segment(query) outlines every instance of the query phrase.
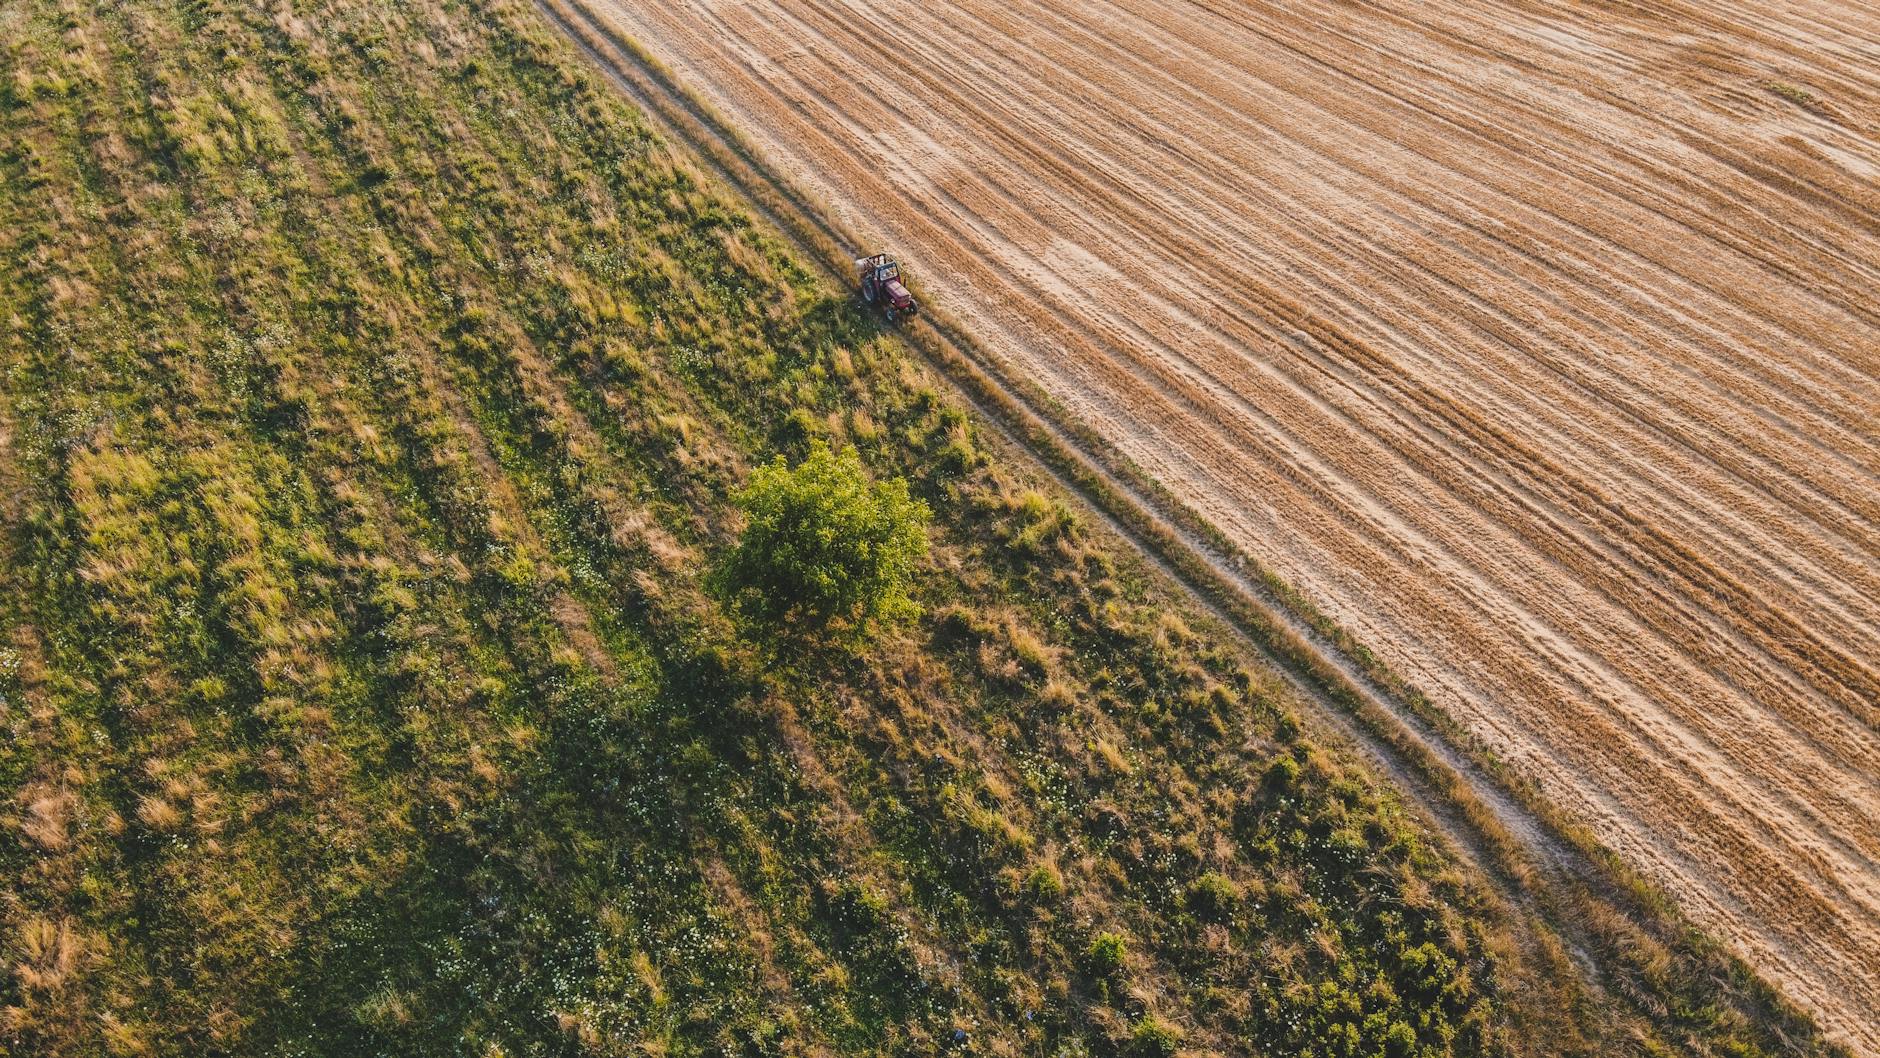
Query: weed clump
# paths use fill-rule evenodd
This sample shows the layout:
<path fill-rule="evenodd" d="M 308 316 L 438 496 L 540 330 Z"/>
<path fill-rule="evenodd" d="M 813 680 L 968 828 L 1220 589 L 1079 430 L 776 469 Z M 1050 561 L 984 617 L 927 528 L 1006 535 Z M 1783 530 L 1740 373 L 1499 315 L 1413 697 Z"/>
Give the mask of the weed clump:
<path fill-rule="evenodd" d="M 1211 871 L 1204 874 L 1189 886 L 1185 898 L 1186 906 L 1199 917 L 1209 921 L 1222 921 L 1232 917 L 1241 899 L 1240 888 L 1230 879 L 1219 872 Z"/>
<path fill-rule="evenodd" d="M 1180 1049 L 1181 1035 L 1175 1027 L 1151 1015 L 1138 1020 L 1130 1035 L 1129 1054 L 1132 1058 L 1174 1058 Z"/>
<path fill-rule="evenodd" d="M 1792 83 L 1778 80 L 1765 81 L 1764 87 L 1772 93 L 1805 108 L 1814 109 L 1819 106 L 1819 99 L 1814 93 L 1803 87 Z"/>
<path fill-rule="evenodd" d="M 1084 952 L 1084 968 L 1093 978 L 1106 979 L 1115 977 L 1124 967 L 1127 955 L 1127 943 L 1121 935 L 1113 932 L 1101 932 L 1092 938 Z"/>
<path fill-rule="evenodd" d="M 1062 876 L 1057 869 L 1048 864 L 1039 864 L 1026 875 L 1023 884 L 1024 892 L 1033 903 L 1042 906 L 1054 903 L 1062 897 L 1064 892 L 1064 884 Z"/>

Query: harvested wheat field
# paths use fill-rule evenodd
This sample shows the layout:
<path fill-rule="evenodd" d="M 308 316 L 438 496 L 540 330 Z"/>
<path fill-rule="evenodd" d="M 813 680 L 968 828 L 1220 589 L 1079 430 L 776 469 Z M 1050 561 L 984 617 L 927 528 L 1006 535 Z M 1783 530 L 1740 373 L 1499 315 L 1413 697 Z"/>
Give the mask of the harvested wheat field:
<path fill-rule="evenodd" d="M 1880 8 L 1856 2 L 1713 5 L 1121 0 L 603 0 L 588 6 L 670 68 L 847 225 L 897 252 L 936 302 L 1421 687 L 1817 1015 L 1829 1032 L 1862 1053 L 1880 1052 L 1880 297 Z"/>

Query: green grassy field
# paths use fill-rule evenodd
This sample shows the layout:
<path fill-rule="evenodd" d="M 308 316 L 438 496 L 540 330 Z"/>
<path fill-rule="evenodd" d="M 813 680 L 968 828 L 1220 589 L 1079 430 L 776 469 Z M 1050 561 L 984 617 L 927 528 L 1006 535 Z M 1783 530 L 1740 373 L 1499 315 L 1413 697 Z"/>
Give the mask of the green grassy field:
<path fill-rule="evenodd" d="M 9 0 L 0 9 L 0 689 L 0 952 L 0 1046 L 17 1055 L 1267 1054 L 1356 1058 L 1488 1054 L 1814 1052 L 1807 1026 L 1758 1022 L 1726 996 L 1706 1005 L 1673 961 L 1618 988 L 1589 985 L 1549 932 L 1441 852 L 1386 789 L 1303 732 L 1279 684 L 996 444 L 843 292 L 818 281 L 663 148 L 523 1 Z M 858 452 L 878 479 L 902 478 L 934 514 L 931 549 L 914 579 L 920 614 L 863 646 L 790 647 L 739 622 L 708 586 L 741 530 L 730 497 L 758 465 L 821 443 Z"/>

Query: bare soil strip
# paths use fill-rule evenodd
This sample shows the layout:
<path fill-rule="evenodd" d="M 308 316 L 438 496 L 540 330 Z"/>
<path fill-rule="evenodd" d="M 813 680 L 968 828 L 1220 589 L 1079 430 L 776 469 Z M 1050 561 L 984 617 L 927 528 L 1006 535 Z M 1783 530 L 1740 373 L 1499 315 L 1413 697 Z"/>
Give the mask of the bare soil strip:
<path fill-rule="evenodd" d="M 973 0 L 943 5 L 825 0 L 608 0 L 594 5 L 744 131 L 771 162 L 824 201 L 841 228 L 875 234 L 975 336 L 1366 643 L 1790 992 L 1856 1051 L 1880 1049 L 1880 347 L 1880 10 L 1858 3 L 1621 8 L 1500 3 L 1266 5 L 1235 0 Z"/>

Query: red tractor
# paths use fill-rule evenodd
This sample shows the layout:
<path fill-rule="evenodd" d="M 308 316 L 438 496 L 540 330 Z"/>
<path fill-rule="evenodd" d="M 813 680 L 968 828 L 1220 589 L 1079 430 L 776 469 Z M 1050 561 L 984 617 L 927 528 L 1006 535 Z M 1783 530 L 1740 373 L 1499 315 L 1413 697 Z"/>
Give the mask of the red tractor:
<path fill-rule="evenodd" d="M 883 253 L 857 260 L 862 297 L 865 301 L 882 309 L 890 323 L 915 316 L 919 305 L 902 281 L 898 264 L 890 255 Z"/>

